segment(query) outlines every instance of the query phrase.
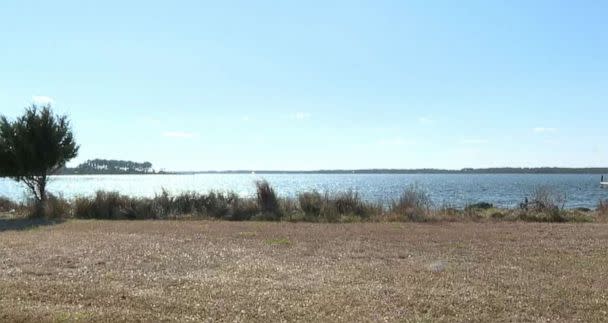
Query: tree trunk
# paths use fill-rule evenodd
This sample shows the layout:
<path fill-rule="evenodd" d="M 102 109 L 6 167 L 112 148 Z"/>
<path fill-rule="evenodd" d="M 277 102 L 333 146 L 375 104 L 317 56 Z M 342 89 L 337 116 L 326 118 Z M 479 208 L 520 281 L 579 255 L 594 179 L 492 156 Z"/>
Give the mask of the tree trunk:
<path fill-rule="evenodd" d="M 40 176 L 37 182 L 37 187 L 39 195 L 39 199 L 42 204 L 44 204 L 45 203 L 47 198 L 46 191 L 47 178 L 46 175 Z"/>
<path fill-rule="evenodd" d="M 43 217 L 45 214 L 44 210 L 47 197 L 46 193 L 47 177 L 46 175 L 42 175 L 30 177 L 24 181 L 31 190 L 34 196 L 34 217 Z"/>

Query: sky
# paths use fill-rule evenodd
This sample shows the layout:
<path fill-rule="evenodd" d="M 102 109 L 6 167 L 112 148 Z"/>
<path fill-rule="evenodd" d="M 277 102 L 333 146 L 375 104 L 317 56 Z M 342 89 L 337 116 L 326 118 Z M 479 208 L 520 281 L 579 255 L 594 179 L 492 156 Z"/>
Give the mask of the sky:
<path fill-rule="evenodd" d="M 608 167 L 608 1 L 370 1 L 114 1 L 50 1 L 6 0 L 0 2 L 0 114 L 14 119 L 29 105 L 51 103 L 55 112 L 69 115 L 81 153 L 70 165 L 94 158 L 150 161 L 157 170 L 224 170 L 239 169 L 292 170 L 390 168 L 536 167 L 541 166 L 580 167 Z"/>

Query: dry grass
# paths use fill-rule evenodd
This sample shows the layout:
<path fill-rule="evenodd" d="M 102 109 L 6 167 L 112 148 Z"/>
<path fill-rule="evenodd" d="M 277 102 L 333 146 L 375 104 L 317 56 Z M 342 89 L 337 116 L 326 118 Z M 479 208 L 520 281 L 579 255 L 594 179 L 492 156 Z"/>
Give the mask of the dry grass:
<path fill-rule="evenodd" d="M 597 219 L 600 221 L 604 222 L 608 222 L 608 199 L 606 200 L 600 200 L 597 207 Z"/>
<path fill-rule="evenodd" d="M 20 220 L 0 220 L 0 321 L 203 321 L 208 319 L 220 321 L 493 321 L 607 321 L 608 315 L 608 223 L 564 224 L 509 222 L 479 223 L 369 223 L 339 224 L 203 221 L 119 221 L 73 220 L 58 224 Z"/>
<path fill-rule="evenodd" d="M 432 220 L 431 212 L 432 202 L 428 193 L 423 189 L 417 185 L 411 185 L 403 192 L 397 201 L 393 201 L 391 208 L 391 213 L 401 216 L 404 220 L 418 222 L 424 222 Z"/>
<path fill-rule="evenodd" d="M 458 209 L 447 204 L 436 208 L 427 191 L 417 185 L 410 185 L 399 197 L 387 206 L 382 203 L 364 200 L 356 191 L 349 190 L 342 192 L 322 194 L 316 191 L 301 192 L 297 198 L 279 197 L 272 186 L 266 181 L 257 181 L 255 196 L 242 197 L 233 192 L 183 192 L 173 196 L 165 190 L 151 198 L 126 196 L 114 191 L 99 191 L 92 197 L 83 196 L 68 200 L 50 195 L 45 204 L 21 205 L 6 199 L 0 198 L 0 212 L 10 211 L 16 214 L 28 213 L 34 218 L 59 219 L 77 218 L 84 219 L 136 220 L 151 219 L 217 219 L 243 221 L 248 220 L 260 221 L 319 222 L 422 222 L 487 221 L 567 222 L 606 222 L 606 201 L 600 201 L 596 211 L 586 208 L 564 209 L 566 197 L 548 187 L 541 187 L 532 192 L 531 199 L 526 198 L 517 208 L 499 209 L 486 202 L 479 202 Z"/>

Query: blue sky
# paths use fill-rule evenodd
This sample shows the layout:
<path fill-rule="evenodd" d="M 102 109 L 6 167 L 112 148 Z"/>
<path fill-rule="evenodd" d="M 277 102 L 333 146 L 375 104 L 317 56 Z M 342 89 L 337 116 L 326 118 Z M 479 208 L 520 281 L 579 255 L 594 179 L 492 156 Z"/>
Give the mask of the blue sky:
<path fill-rule="evenodd" d="M 510 166 L 608 166 L 608 3 L 601 1 L 120 1 L 6 1 L 0 2 L 0 113 L 15 118 L 30 102 L 52 102 L 57 112 L 69 113 L 82 151 L 74 163 L 93 158 L 148 160 L 158 168 L 177 170 L 384 168 L 450 168 Z"/>

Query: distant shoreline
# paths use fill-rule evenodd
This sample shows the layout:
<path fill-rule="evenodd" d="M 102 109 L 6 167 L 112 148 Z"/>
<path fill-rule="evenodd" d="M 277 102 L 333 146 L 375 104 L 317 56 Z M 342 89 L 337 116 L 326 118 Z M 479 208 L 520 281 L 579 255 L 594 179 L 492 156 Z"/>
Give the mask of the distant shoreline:
<path fill-rule="evenodd" d="M 571 168 L 544 167 L 540 168 L 479 168 L 477 169 L 469 168 L 457 170 L 435 169 L 366 169 L 344 170 L 313 170 L 309 171 L 303 170 L 295 170 L 291 171 L 285 170 L 238 170 L 216 171 L 178 171 L 174 172 L 166 171 L 150 173 L 104 173 L 100 172 L 92 173 L 81 173 L 57 174 L 57 176 L 76 175 L 183 175 L 206 174 L 577 174 L 600 175 L 608 175 L 608 168 Z"/>

